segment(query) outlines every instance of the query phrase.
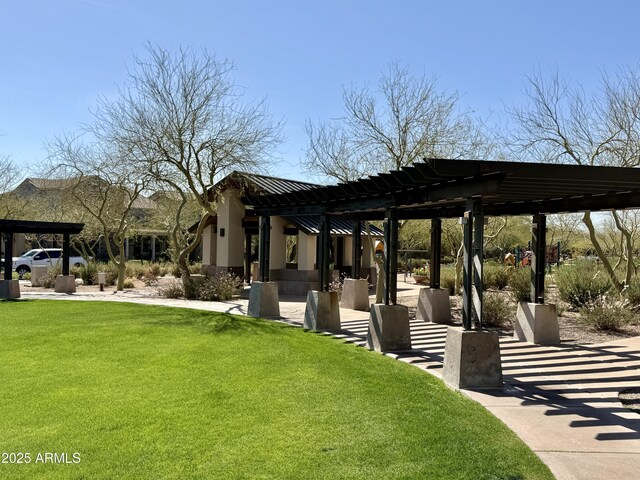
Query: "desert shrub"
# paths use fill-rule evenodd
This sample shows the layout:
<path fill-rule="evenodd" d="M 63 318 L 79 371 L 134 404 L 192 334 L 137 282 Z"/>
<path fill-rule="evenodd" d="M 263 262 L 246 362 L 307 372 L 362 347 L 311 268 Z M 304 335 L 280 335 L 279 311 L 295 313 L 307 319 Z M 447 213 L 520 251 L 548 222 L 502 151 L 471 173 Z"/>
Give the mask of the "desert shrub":
<path fill-rule="evenodd" d="M 189 272 L 192 274 L 200 274 L 202 271 L 202 263 L 200 262 L 195 262 L 188 265 Z"/>
<path fill-rule="evenodd" d="M 180 278 L 181 276 L 181 271 L 179 265 L 176 263 L 172 263 L 174 264 L 170 264 L 168 272 L 170 274 L 176 278 Z"/>
<path fill-rule="evenodd" d="M 529 267 L 515 268 L 510 276 L 509 283 L 510 291 L 513 301 L 518 302 L 522 301 L 527 302 L 531 302 L 531 268 Z"/>
<path fill-rule="evenodd" d="M 98 285 L 98 272 L 105 273 L 105 286 L 112 286 L 116 283 L 118 276 L 118 269 L 116 265 L 110 262 L 100 262 L 95 264 L 96 268 L 92 278 L 92 283 Z"/>
<path fill-rule="evenodd" d="M 62 274 L 62 264 L 58 264 L 49 267 L 47 271 L 41 278 L 41 286 L 44 288 L 53 288 L 55 285 L 55 280 L 57 276 Z"/>
<path fill-rule="evenodd" d="M 440 280 L 440 287 L 449 291 L 449 295 L 455 295 L 455 270 L 448 269 L 441 271 Z"/>
<path fill-rule="evenodd" d="M 578 309 L 587 304 L 604 295 L 611 289 L 612 285 L 610 280 L 606 274 L 597 270 L 596 265 L 590 261 L 577 262 L 571 266 L 566 266 L 557 270 L 555 275 L 556 285 L 559 292 L 560 299 L 568 303 L 573 307 Z"/>
<path fill-rule="evenodd" d="M 483 294 L 482 318 L 484 326 L 495 328 L 504 328 L 510 324 L 515 313 L 513 306 L 506 295 L 493 292 Z"/>
<path fill-rule="evenodd" d="M 135 279 L 130 278 L 126 278 L 123 283 L 123 288 L 126 289 L 132 289 L 135 287 L 134 280 Z"/>
<path fill-rule="evenodd" d="M 161 276 L 162 269 L 162 265 L 158 263 L 152 263 L 147 266 L 147 267 L 144 274 L 145 277 L 157 277 Z"/>
<path fill-rule="evenodd" d="M 97 284 L 97 272 L 98 272 L 96 264 L 93 262 L 89 262 L 85 265 L 71 268 L 71 273 L 74 274 L 77 278 L 81 278 L 84 285 L 90 285 Z"/>
<path fill-rule="evenodd" d="M 623 299 L 614 299 L 601 294 L 601 296 L 591 299 L 580 308 L 581 320 L 586 324 L 598 330 L 607 331 L 618 331 L 624 326 L 629 324 L 633 318 L 632 313 L 629 309 L 627 300 Z"/>
<path fill-rule="evenodd" d="M 623 294 L 627 300 L 630 306 L 635 307 L 640 307 L 640 278 L 635 277 L 631 280 L 630 284 L 625 287 Z"/>
<path fill-rule="evenodd" d="M 130 278 L 137 279 L 141 279 L 144 275 L 147 268 L 142 262 L 136 261 L 127 261 L 125 268 L 125 277 Z"/>
<path fill-rule="evenodd" d="M 173 279 L 163 285 L 159 286 L 158 290 L 158 294 L 163 297 L 171 299 L 182 298 L 184 295 L 183 285 L 181 279 Z"/>
<path fill-rule="evenodd" d="M 486 263 L 483 268 L 483 280 L 485 288 L 493 288 L 501 290 L 508 286 L 513 269 L 512 268 L 506 267 L 493 263 Z"/>
<path fill-rule="evenodd" d="M 196 286 L 196 299 L 207 301 L 223 301 L 228 300 L 239 294 L 242 281 L 239 277 L 227 272 L 222 272 L 206 278 Z"/>

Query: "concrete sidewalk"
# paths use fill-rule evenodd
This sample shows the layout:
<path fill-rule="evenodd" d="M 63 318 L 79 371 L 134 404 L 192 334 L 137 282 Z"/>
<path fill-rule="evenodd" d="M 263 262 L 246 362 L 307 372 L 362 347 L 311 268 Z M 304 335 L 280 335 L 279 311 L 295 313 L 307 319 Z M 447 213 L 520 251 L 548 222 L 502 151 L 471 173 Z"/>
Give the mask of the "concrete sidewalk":
<path fill-rule="evenodd" d="M 559 480 L 640 479 L 640 415 L 626 410 L 616 396 L 621 389 L 640 386 L 640 336 L 599 345 L 579 346 L 538 346 L 503 337 L 500 342 L 505 385 L 503 390 L 467 391 L 461 392 L 483 405 L 510 428 L 548 465 Z M 216 311 L 246 315 L 248 300 L 242 299 L 226 302 L 208 302 L 163 299 L 127 292 L 78 293 L 70 295 L 22 290 L 25 298 L 120 301 Z M 441 373 L 447 327 L 415 320 L 410 323 L 414 350 L 395 354 L 387 354 L 439 377 Z M 342 331 L 337 336 L 361 345 L 365 344 L 369 313 L 341 309 Z M 300 297 L 290 298 L 280 298 L 280 308 L 283 321 L 302 327 L 305 305 Z M 404 295 L 417 295 L 417 288 L 405 283 Z"/>

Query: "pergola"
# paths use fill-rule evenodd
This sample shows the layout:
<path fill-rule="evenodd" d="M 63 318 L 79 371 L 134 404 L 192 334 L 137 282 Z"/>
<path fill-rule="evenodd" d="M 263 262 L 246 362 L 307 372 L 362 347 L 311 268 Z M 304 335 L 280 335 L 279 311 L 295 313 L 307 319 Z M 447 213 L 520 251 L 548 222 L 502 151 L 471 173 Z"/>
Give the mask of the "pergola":
<path fill-rule="evenodd" d="M 4 280 L 12 280 L 12 272 L 13 240 L 15 233 L 52 234 L 63 234 L 62 265 L 62 275 L 69 276 L 70 239 L 70 235 L 80 233 L 84 227 L 84 223 L 73 223 L 45 222 L 21 220 L 0 220 L 0 240 L 4 234 L 5 247 L 4 270 Z"/>
<path fill-rule="evenodd" d="M 546 215 L 555 213 L 640 208 L 640 169 L 629 168 L 493 161 L 427 159 L 399 170 L 378 174 L 365 179 L 329 186 L 322 186 L 286 193 L 243 197 L 243 204 L 252 206 L 256 215 L 261 216 L 261 252 L 268 251 L 269 231 L 269 215 L 322 215 L 318 266 L 321 290 L 329 290 L 328 234 L 332 217 L 339 216 L 354 221 L 354 232 L 360 232 L 360 222 L 367 220 L 384 220 L 385 243 L 384 272 L 386 281 L 384 300 L 385 305 L 396 304 L 398 221 L 404 219 L 432 219 L 430 287 L 439 288 L 441 219 L 459 217 L 464 228 L 463 325 L 465 330 L 482 329 L 482 269 L 484 216 L 533 215 L 532 248 L 532 302 L 544 304 L 544 274 Z M 268 270 L 268 255 L 261 254 L 261 276 L 264 281 Z M 354 240 L 354 266 L 360 249 Z"/>

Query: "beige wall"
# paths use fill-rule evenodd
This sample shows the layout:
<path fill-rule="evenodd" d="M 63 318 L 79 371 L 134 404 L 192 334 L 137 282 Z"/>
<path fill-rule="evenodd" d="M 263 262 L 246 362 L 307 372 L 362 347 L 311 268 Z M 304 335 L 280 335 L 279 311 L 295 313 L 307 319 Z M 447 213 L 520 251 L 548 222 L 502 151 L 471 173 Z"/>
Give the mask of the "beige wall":
<path fill-rule="evenodd" d="M 214 231 L 214 225 L 209 225 L 204 229 L 202 239 L 202 259 L 204 265 L 217 265 L 217 235 Z"/>
<path fill-rule="evenodd" d="M 298 270 L 315 270 L 316 245 L 316 239 L 317 237 L 304 234 L 303 232 L 299 232 L 297 246 L 298 266 Z"/>
<path fill-rule="evenodd" d="M 284 224 L 284 220 L 280 217 L 270 217 L 271 226 L 270 239 L 270 248 L 269 269 L 271 270 L 286 269 L 286 237 L 283 232 Z"/>
<path fill-rule="evenodd" d="M 218 222 L 217 231 L 216 259 L 218 267 L 243 267 L 244 251 L 244 229 L 242 226 L 242 221 L 245 215 L 245 208 L 239 198 L 239 191 L 235 190 L 226 190 L 221 196 L 217 203 Z M 224 236 L 221 235 L 224 230 Z"/>

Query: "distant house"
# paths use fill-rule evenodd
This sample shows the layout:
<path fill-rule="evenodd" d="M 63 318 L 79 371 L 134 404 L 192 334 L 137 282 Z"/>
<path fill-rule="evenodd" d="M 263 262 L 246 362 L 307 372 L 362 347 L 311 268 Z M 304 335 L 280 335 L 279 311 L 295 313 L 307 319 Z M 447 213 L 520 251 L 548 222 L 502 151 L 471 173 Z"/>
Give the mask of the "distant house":
<path fill-rule="evenodd" d="M 283 193 L 313 188 L 316 184 L 243 172 L 233 172 L 216 184 L 219 194 L 217 205 L 217 216 L 211 218 L 203 233 L 202 246 L 203 269 L 208 272 L 230 271 L 249 280 L 252 274 L 256 277 L 257 257 L 254 239 L 259 236 L 259 217 L 253 214 L 251 207 L 242 204 L 243 195 Z M 320 215 L 271 217 L 269 279 L 277 281 L 281 294 L 303 294 L 312 289 L 317 289 L 318 276 L 316 254 L 320 223 Z M 352 263 L 352 222 L 335 216 L 331 221 L 332 253 L 334 273 L 350 275 Z M 375 265 L 372 253 L 365 243 L 362 258 L 362 273 L 375 279 Z M 384 232 L 372 226 L 369 231 L 374 238 L 381 238 Z"/>
<path fill-rule="evenodd" d="M 143 226 L 135 231 L 125 242 L 125 255 L 127 259 L 156 260 L 167 257 L 168 244 L 166 231 L 146 227 L 145 224 L 150 218 L 157 207 L 156 199 L 140 195 L 135 201 L 132 208 L 132 216 Z M 26 178 L 11 192 L 18 198 L 38 200 L 33 202 L 34 207 L 41 210 L 32 212 L 33 219 L 48 219 L 59 220 L 58 216 L 64 215 L 66 195 L 78 182 L 78 178 L 59 179 L 37 178 Z M 95 250 L 96 259 L 104 260 L 108 258 L 105 240 L 101 238 Z M 82 180 L 89 188 L 94 184 L 98 186 L 103 180 L 97 176 L 88 176 Z M 29 242 L 25 242 L 22 235 L 22 245 L 17 237 L 18 247 L 14 252 L 18 254 L 22 253 L 30 247 Z M 42 246 L 52 246 L 46 239 L 41 241 Z"/>

